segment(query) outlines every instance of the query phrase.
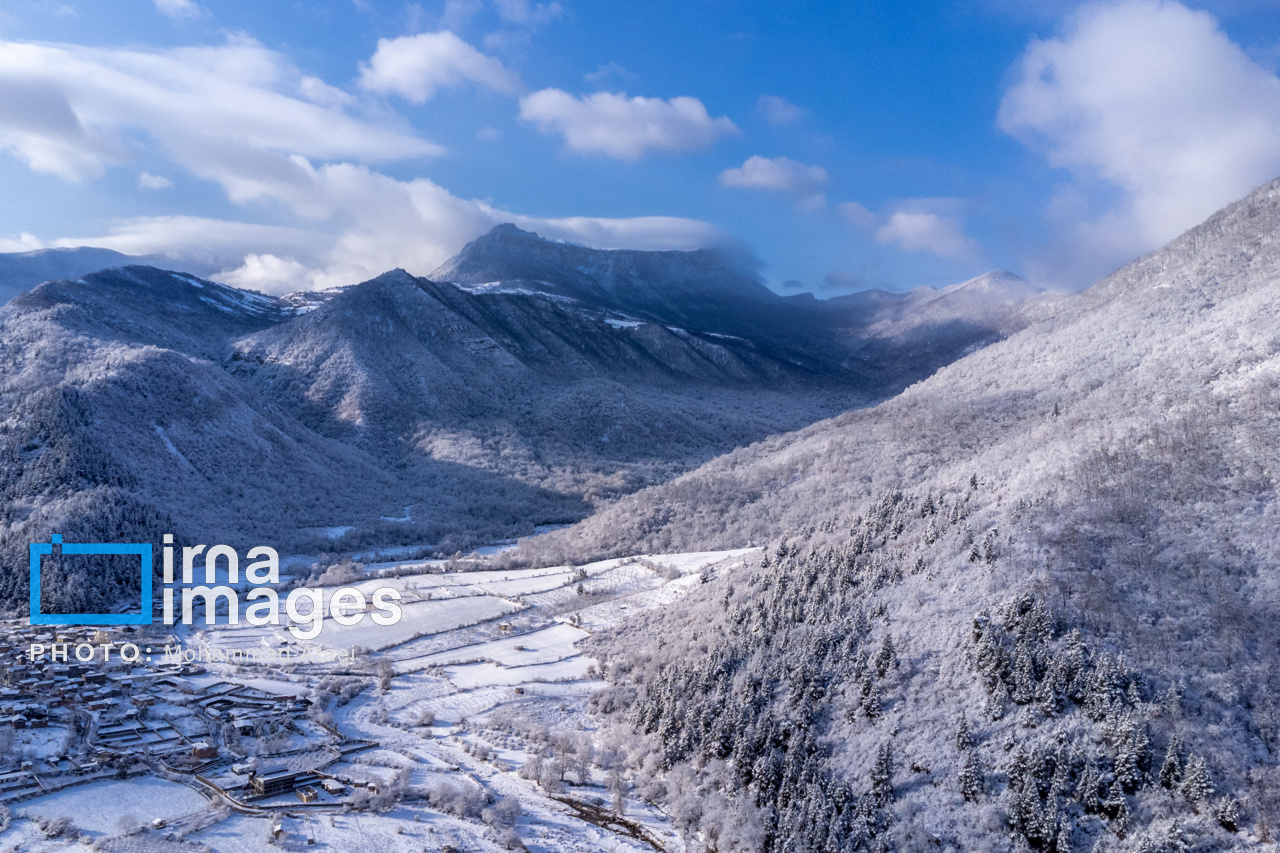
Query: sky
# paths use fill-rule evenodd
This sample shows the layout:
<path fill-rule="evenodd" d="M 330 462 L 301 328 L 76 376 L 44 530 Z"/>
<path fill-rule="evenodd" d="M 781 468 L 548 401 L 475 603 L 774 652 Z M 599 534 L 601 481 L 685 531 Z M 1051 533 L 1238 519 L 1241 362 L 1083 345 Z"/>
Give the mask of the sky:
<path fill-rule="evenodd" d="M 489 227 L 509 221 L 547 237 L 607 248 L 678 249 L 719 246 L 777 291 L 829 297 L 862 289 L 949 285 L 1000 267 L 1047 287 L 1080 288 L 1160 245 L 1280 172 L 1280 0 L 1066 2 L 1026 0 L 815 2 L 504 0 L 254 2 L 250 0 L 6 0 L 0 12 L 0 252 L 83 245 L 167 256 L 175 266 L 269 293 L 350 284 L 398 266 L 424 276 Z"/>

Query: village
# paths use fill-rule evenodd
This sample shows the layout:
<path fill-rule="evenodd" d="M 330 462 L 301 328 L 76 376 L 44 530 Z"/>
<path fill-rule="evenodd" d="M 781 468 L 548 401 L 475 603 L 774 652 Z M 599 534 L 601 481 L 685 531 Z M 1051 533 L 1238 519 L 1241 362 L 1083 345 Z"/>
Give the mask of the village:
<path fill-rule="evenodd" d="M 362 568 L 365 586 L 392 584 L 405 596 L 405 618 L 396 626 L 328 626 L 320 644 L 300 644 L 281 626 L 31 626 L 23 619 L 0 621 L 0 850 L 59 850 L 145 837 L 171 844 L 198 842 L 219 853 L 264 849 L 263 845 L 343 850 L 355 834 L 385 833 L 387 850 L 573 850 L 584 821 L 618 850 L 681 850 L 664 815 L 640 801 L 628 805 L 626 818 L 605 804 L 614 796 L 586 714 L 586 699 L 605 683 L 575 643 L 635 612 L 671 604 L 716 566 L 739 560 L 742 553 L 714 552 L 533 569 L 498 569 L 484 558 L 451 567 L 433 562 L 376 564 Z M 559 769 L 530 779 L 530 766 Z"/>
<path fill-rule="evenodd" d="M 0 743 L 9 745 L 0 755 L 0 804 L 9 805 L 65 788 L 104 779 L 125 779 L 148 773 L 183 779 L 232 804 L 263 809 L 278 807 L 281 796 L 297 797 L 294 804 L 340 804 L 353 789 L 377 789 L 377 781 L 341 780 L 323 769 L 373 744 L 343 737 L 336 729 L 308 718 L 311 703 L 302 684 L 296 693 L 274 693 L 208 676 L 202 666 L 164 662 L 160 655 L 148 656 L 149 663 L 104 662 L 98 655 L 86 662 L 31 659 L 30 646 L 59 644 L 99 646 L 129 641 L 155 648 L 176 643 L 176 637 L 147 636 L 147 628 L 62 628 L 58 630 L 6 623 L 0 649 Z"/>

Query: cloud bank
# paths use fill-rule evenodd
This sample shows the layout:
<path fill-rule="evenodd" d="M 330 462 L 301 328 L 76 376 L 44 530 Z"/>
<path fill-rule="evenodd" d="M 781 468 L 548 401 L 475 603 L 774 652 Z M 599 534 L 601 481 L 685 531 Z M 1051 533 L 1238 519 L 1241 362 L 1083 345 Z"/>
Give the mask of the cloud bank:
<path fill-rule="evenodd" d="M 998 111 L 1000 127 L 1046 157 L 1051 165 L 1071 171 L 1072 180 L 1063 184 L 1050 211 L 1051 223 L 1066 234 L 1055 255 L 1042 260 L 1045 276 L 1083 283 L 1168 240 L 1280 172 L 1280 78 L 1254 61 L 1222 32 L 1212 15 L 1173 2 L 1133 0 L 1120 3 L 1087 5 L 1072 16 L 1056 38 L 1031 42 Z"/>
<path fill-rule="evenodd" d="M 724 234 L 706 223 L 673 217 L 537 219 L 454 195 L 428 178 L 398 180 L 376 170 L 381 163 L 434 157 L 444 150 L 389 118 L 363 118 L 353 94 L 302 74 L 282 56 L 249 39 L 236 38 L 222 46 L 153 51 L 0 42 L 0 150 L 36 170 L 74 183 L 96 178 L 110 168 L 127 167 L 140 150 L 164 156 L 182 170 L 219 185 L 231 201 L 245 208 L 245 221 L 192 216 L 137 217 L 118 221 L 102 233 L 42 240 L 26 235 L 0 245 L 11 252 L 49 246 L 94 245 L 132 254 L 159 254 L 241 286 L 274 292 L 349 284 L 398 266 L 424 275 L 472 239 L 501 222 L 513 222 L 559 239 L 617 248 L 692 248 L 728 242 Z M 381 42 L 360 80 L 361 87 L 424 100 L 442 86 L 472 82 L 496 88 L 518 85 L 513 77 L 449 33 Z M 662 112 L 670 135 L 645 144 L 692 144 L 695 134 Z M 154 192 L 173 185 L 168 177 L 140 171 L 137 186 Z M 697 115 L 675 101 L 662 103 L 679 115 Z M 722 121 L 708 119 L 712 135 L 724 129 Z M 529 7 L 539 15 L 551 7 Z"/>

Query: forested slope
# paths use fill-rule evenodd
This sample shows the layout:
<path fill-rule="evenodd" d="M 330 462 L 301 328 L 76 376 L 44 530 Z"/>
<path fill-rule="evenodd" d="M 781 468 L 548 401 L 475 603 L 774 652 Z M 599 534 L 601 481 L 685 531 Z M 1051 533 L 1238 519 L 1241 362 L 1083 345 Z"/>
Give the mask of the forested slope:
<path fill-rule="evenodd" d="M 545 559 L 623 551 L 689 550 L 767 543 L 766 557 L 754 567 L 709 579 L 683 607 L 593 639 L 614 686 L 596 705 L 637 732 L 630 758 L 636 789 L 673 809 L 697 848 L 788 850 L 1224 850 L 1269 844 L 1278 816 L 1280 549 L 1275 481 L 1280 460 L 1280 183 L 1272 183 L 1069 302 L 1053 317 L 951 365 L 893 400 L 737 451 L 666 485 L 639 493 L 583 524 L 535 543 Z"/>

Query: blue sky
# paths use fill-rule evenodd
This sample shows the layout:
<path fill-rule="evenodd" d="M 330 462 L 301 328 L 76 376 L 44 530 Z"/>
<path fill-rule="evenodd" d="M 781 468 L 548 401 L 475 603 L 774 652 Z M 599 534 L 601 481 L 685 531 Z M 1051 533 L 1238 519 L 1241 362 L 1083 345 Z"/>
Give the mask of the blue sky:
<path fill-rule="evenodd" d="M 350 283 L 397 265 L 422 275 L 497 222 L 512 221 L 550 237 L 609 247 L 676 248 L 723 244 L 756 261 L 762 278 L 780 292 L 812 291 L 823 297 L 863 288 L 950 284 L 1000 266 L 1047 285 L 1079 287 L 1171 238 L 1280 171 L 1280 2 L 1225 0 L 1195 4 L 1141 0 L 1085 4 L 972 0 L 952 2 L 752 3 L 715 0 L 633 3 L 454 0 L 405 4 L 346 0 L 292 4 L 209 0 L 142 0 L 114 3 L 11 0 L 0 12 L 0 252 L 83 244 L 156 254 L 236 284 L 272 291 Z"/>

